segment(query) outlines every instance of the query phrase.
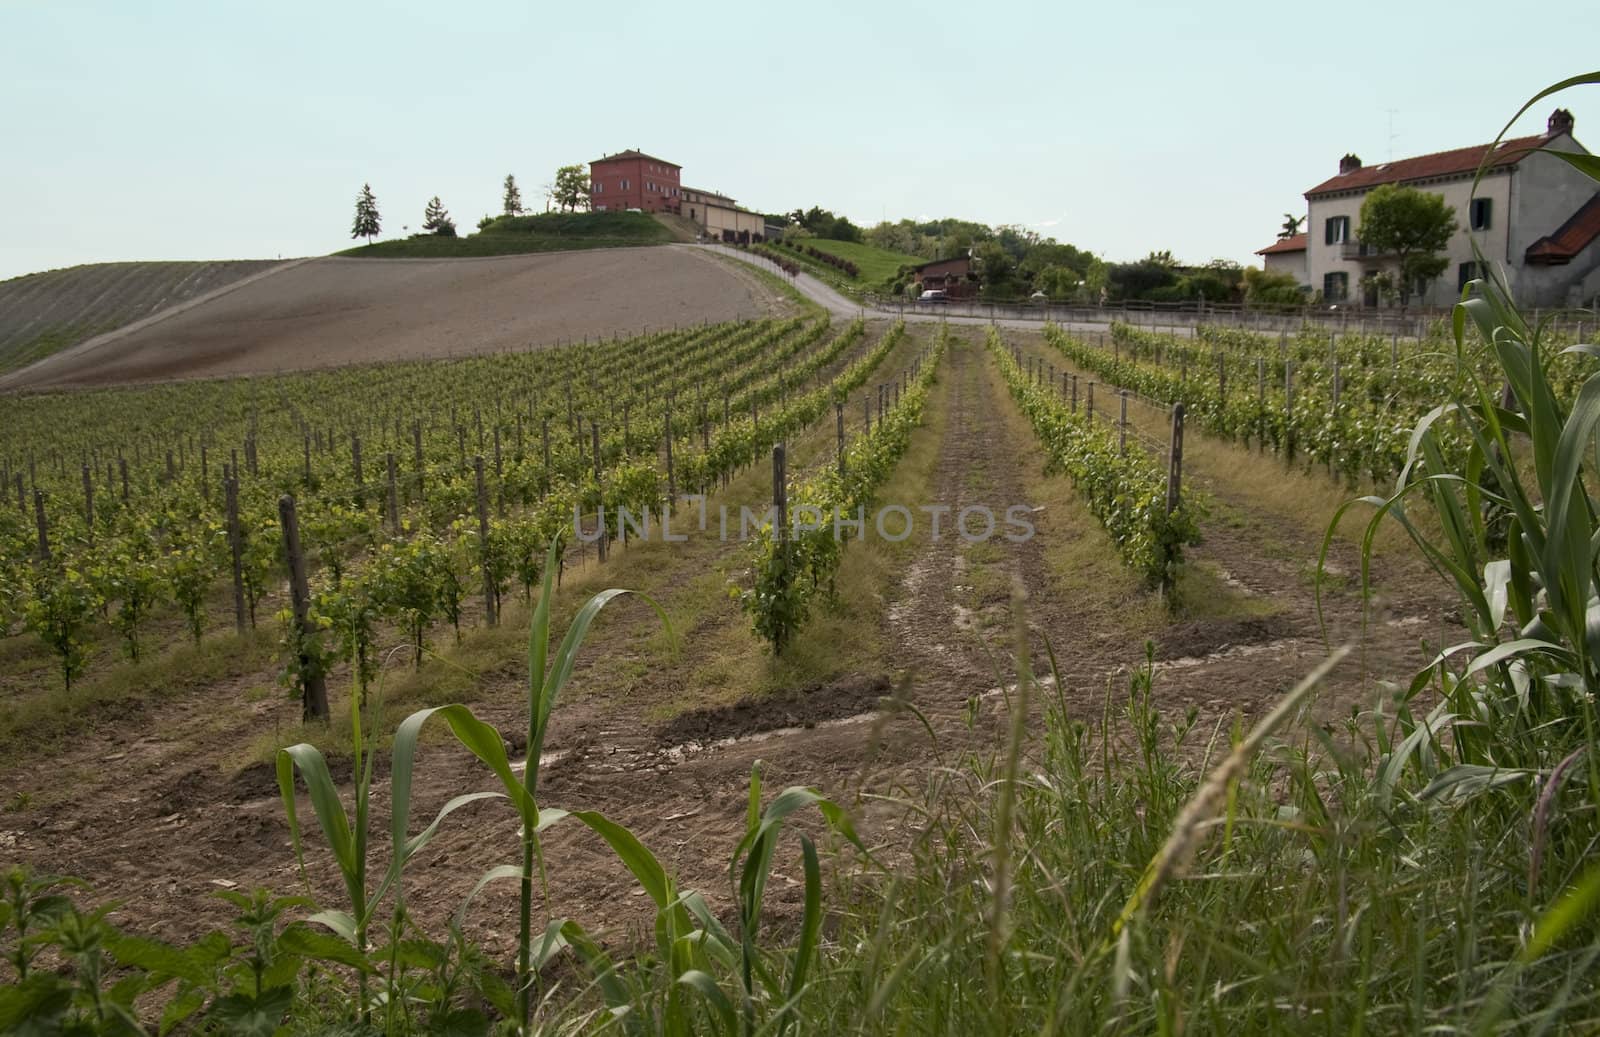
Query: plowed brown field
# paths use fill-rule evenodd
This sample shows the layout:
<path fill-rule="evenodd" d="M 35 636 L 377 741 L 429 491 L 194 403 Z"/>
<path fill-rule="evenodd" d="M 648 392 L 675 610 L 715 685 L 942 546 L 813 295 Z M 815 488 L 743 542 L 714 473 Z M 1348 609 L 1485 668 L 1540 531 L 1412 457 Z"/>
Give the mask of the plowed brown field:
<path fill-rule="evenodd" d="M 44 388 L 105 385 L 179 378 L 258 374 L 369 362 L 502 352 L 591 337 L 640 333 L 643 329 L 765 315 L 785 305 L 752 275 L 694 249 L 670 246 L 471 259 L 421 260 L 326 258 L 297 265 L 153 324 L 86 342 L 0 381 L 0 388 Z"/>

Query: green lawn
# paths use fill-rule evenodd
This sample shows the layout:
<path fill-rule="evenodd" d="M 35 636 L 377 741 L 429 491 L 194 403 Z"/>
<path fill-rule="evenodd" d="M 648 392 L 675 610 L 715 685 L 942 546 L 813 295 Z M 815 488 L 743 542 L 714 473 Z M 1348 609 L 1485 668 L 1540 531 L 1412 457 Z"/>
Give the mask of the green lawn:
<path fill-rule="evenodd" d="M 672 232 L 647 213 L 556 213 L 498 219 L 479 233 L 454 238 L 424 235 L 388 240 L 340 251 L 337 255 L 370 258 L 440 258 L 488 256 L 579 249 L 649 245 L 673 241 Z"/>
<path fill-rule="evenodd" d="M 802 246 L 809 246 L 856 264 L 860 272 L 858 282 L 865 286 L 873 287 L 893 280 L 902 265 L 917 265 L 926 261 L 921 258 L 857 243 L 818 238 L 807 238 L 798 240 Z"/>

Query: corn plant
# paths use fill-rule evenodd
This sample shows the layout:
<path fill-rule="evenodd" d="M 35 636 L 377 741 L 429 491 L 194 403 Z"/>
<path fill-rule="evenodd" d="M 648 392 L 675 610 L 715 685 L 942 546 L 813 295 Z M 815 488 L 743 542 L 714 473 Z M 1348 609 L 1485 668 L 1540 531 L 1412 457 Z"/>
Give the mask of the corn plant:
<path fill-rule="evenodd" d="M 432 713 L 462 710 L 459 706 L 427 711 L 409 718 L 396 733 L 391 784 L 393 836 L 389 867 L 380 881 L 372 885 L 368 873 L 369 816 L 374 756 L 362 728 L 362 695 L 351 694 L 354 791 L 351 813 L 347 813 L 322 752 L 306 742 L 278 751 L 276 773 L 298 865 L 304 873 L 304 859 L 295 799 L 294 774 L 297 769 L 308 790 L 317 821 L 340 873 L 348 901 L 348 910 L 325 909 L 310 916 L 310 920 L 325 926 L 349 943 L 363 959 L 369 951 L 368 931 L 387 892 L 397 888 L 404 865 L 432 839 L 447 816 L 465 805 L 500 795 L 489 791 L 455 796 L 442 807 L 430 825 L 416 836 L 408 836 L 411 786 L 416 742 L 423 721 Z M 367 970 L 360 971 L 360 1012 L 365 1019 L 369 1012 Z M 470 732 L 479 739 L 487 737 L 481 729 Z M 492 737 L 503 758 L 497 734 Z"/>

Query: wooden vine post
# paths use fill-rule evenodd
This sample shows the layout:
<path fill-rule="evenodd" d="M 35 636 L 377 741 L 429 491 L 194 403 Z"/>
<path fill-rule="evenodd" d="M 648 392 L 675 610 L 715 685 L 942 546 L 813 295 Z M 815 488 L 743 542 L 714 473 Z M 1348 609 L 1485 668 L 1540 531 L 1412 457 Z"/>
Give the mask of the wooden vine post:
<path fill-rule="evenodd" d="M 835 406 L 836 412 L 836 427 L 837 461 L 838 473 L 842 478 L 846 473 L 845 446 L 845 433 L 843 407 L 843 402 L 836 402 Z"/>
<path fill-rule="evenodd" d="M 289 569 L 292 613 L 295 640 L 298 646 L 298 660 L 302 698 L 303 720 L 327 720 L 329 712 L 325 680 L 319 661 L 308 652 L 310 595 L 299 533 L 295 499 L 285 494 L 279 501 L 280 522 Z"/>
<path fill-rule="evenodd" d="M 1180 402 L 1173 406 L 1166 506 L 1169 515 L 1177 509 L 1181 502 L 1181 481 L 1185 406 Z"/>
<path fill-rule="evenodd" d="M 419 502 L 425 500 L 424 467 L 421 426 L 419 421 L 414 421 L 412 427 L 416 489 L 417 498 Z"/>
<path fill-rule="evenodd" d="M 1128 402 L 1128 391 L 1124 389 L 1119 392 L 1120 404 L 1119 429 L 1119 454 L 1126 456 L 1126 446 L 1128 422 L 1127 418 Z"/>
<path fill-rule="evenodd" d="M 89 539 L 92 544 L 94 538 L 94 524 L 95 518 L 93 481 L 90 467 L 86 462 L 82 467 L 82 483 L 85 501 L 85 514 Z"/>
<path fill-rule="evenodd" d="M 238 485 L 232 469 L 224 465 L 223 476 L 228 542 L 230 551 L 232 584 L 234 600 L 236 631 L 241 635 L 245 632 L 246 613 L 242 565 L 242 532 L 240 526 L 238 502 Z"/>
<path fill-rule="evenodd" d="M 480 453 L 474 457 L 474 465 L 479 541 L 484 590 L 485 614 L 487 625 L 492 627 L 497 625 L 495 585 L 490 554 L 487 495 L 484 474 L 484 460 Z"/>
<path fill-rule="evenodd" d="M 44 496 L 42 492 L 36 488 L 33 495 L 37 536 L 38 553 L 41 560 L 48 562 L 52 559 L 48 535 L 48 528 L 45 511 Z"/>
<path fill-rule="evenodd" d="M 784 444 L 780 442 L 773 447 L 773 500 L 777 515 L 776 522 L 778 538 L 781 544 L 786 544 L 788 537 L 788 517 L 786 474 L 786 453 Z"/>
<path fill-rule="evenodd" d="M 551 460 L 551 453 L 549 423 L 549 419 L 546 415 L 542 420 L 542 445 L 543 465 L 546 487 L 550 482 Z"/>
<path fill-rule="evenodd" d="M 604 497 L 602 491 L 600 504 L 597 510 L 597 518 L 599 537 L 597 541 L 597 561 L 604 562 L 608 558 L 608 547 L 604 514 Z M 593 439 L 593 462 L 596 487 L 603 487 L 603 474 L 600 449 L 598 422 L 591 422 Z"/>
<path fill-rule="evenodd" d="M 672 410 L 672 399 L 669 395 L 665 410 L 664 423 L 666 455 L 667 493 L 667 507 L 669 514 L 675 506 L 676 492 L 673 451 Z"/>
<path fill-rule="evenodd" d="M 397 469 L 397 464 L 394 452 L 389 450 L 386 455 L 387 481 L 387 516 L 391 531 L 394 535 L 398 536 L 400 532 L 400 520 Z"/>

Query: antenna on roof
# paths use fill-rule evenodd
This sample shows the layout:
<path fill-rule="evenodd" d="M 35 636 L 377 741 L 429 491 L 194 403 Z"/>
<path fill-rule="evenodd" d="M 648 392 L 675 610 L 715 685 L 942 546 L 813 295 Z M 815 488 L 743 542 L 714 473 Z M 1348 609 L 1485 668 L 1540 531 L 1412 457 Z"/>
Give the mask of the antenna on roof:
<path fill-rule="evenodd" d="M 1388 161 L 1393 162 L 1394 143 L 1398 135 L 1395 131 L 1394 126 L 1394 117 L 1398 113 L 1398 109 L 1386 109 L 1388 116 Z"/>

